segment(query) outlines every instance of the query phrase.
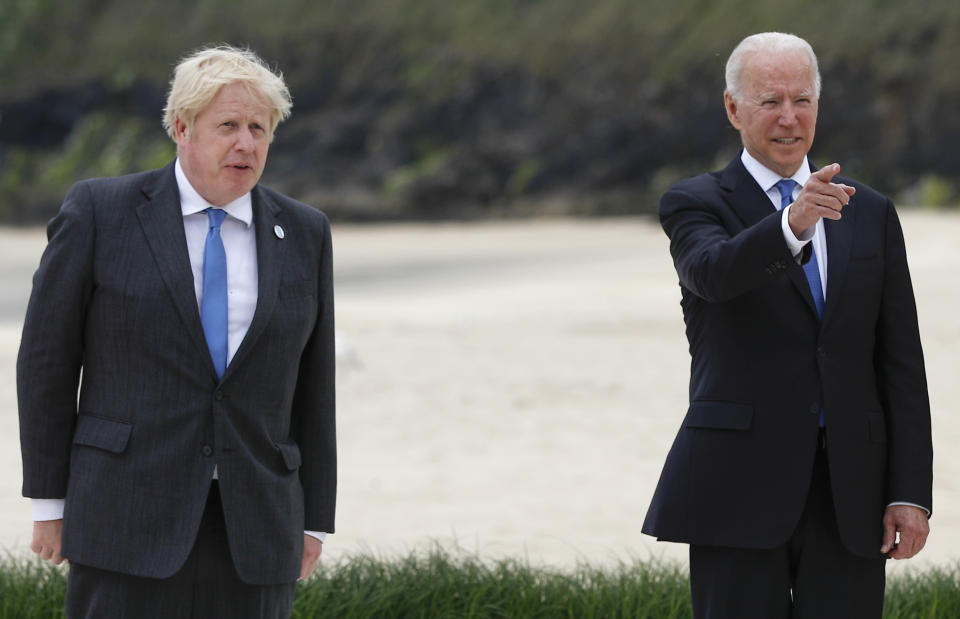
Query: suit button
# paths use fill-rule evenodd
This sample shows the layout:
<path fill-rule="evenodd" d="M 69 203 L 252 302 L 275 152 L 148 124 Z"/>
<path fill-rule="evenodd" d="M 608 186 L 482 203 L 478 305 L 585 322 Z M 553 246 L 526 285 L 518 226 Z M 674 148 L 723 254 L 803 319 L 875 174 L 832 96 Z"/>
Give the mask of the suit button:
<path fill-rule="evenodd" d="M 202 450 L 202 454 L 207 457 L 211 456 L 213 453 L 213 448 L 209 445 L 203 445 Z"/>
<path fill-rule="evenodd" d="M 812 414 L 819 415 L 820 411 L 820 405 L 816 403 L 812 403 L 809 408 L 809 412 Z"/>
<path fill-rule="evenodd" d="M 221 401 L 223 399 L 224 395 L 222 391 L 218 390 L 215 393 L 215 398 L 217 401 Z"/>

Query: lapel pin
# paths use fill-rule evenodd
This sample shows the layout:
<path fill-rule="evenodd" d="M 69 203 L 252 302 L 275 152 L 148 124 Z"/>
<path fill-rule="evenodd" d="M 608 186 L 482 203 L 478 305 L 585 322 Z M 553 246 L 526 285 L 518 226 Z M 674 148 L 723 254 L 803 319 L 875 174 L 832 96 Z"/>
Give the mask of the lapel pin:
<path fill-rule="evenodd" d="M 285 235 L 285 233 L 282 227 L 278 224 L 274 226 L 273 230 L 275 234 L 275 236 L 279 239 L 284 239 Z"/>

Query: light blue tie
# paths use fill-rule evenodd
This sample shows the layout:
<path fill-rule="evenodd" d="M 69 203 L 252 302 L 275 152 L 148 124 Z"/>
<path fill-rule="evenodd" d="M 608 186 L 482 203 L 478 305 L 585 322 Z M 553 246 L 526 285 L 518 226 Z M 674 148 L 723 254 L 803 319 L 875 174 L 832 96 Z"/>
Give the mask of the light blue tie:
<path fill-rule="evenodd" d="M 809 261 L 802 267 L 807 279 L 818 315 L 822 318 L 824 303 L 824 299 L 822 286 L 817 259 L 816 253 L 811 246 L 811 255 Z M 793 190 L 797 183 L 791 179 L 782 179 L 775 184 L 781 196 L 781 209 L 785 208 L 793 202 Z M 820 416 L 820 425 L 822 428 L 825 424 L 825 418 L 824 411 L 821 407 Z"/>
<path fill-rule="evenodd" d="M 206 212 L 208 216 L 210 225 L 204 248 L 203 279 L 203 286 L 201 310 L 201 322 L 218 378 L 222 378 L 227 362 L 228 314 L 227 289 L 227 268 L 225 251 L 221 237 L 221 225 L 226 215 L 223 209 L 207 208 Z"/>

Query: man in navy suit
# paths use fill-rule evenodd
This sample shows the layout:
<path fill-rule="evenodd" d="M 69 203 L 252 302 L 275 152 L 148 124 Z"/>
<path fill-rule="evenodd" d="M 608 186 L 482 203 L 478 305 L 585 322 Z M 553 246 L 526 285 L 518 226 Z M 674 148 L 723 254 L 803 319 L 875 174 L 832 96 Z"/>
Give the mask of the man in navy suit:
<path fill-rule="evenodd" d="M 324 535 L 333 531 L 336 482 L 332 261 L 329 223 L 323 213 L 258 184 L 277 124 L 290 113 L 291 101 L 284 80 L 251 51 L 222 47 L 200 50 L 177 65 L 163 121 L 177 148 L 177 159 L 162 169 L 116 178 L 88 180 L 74 185 L 48 229 L 49 242 L 34 279 L 18 360 L 18 388 L 25 495 L 34 499 L 33 551 L 56 563 L 70 559 L 66 609 L 69 617 L 289 617 L 297 578 L 309 575 L 318 561 Z"/>
<path fill-rule="evenodd" d="M 667 459 L 642 529 L 662 540 L 690 543 L 690 577 L 696 618 L 881 617 L 883 601 L 885 560 L 912 558 L 925 544 L 932 505 L 932 453 L 929 405 L 915 303 L 901 228 L 891 200 L 862 184 L 838 177 L 838 163 L 816 169 L 806 159 L 814 137 L 821 81 L 815 54 L 807 42 L 790 34 L 764 33 L 744 38 L 727 61 L 724 101 L 729 121 L 740 133 L 744 149 L 724 170 L 681 181 L 662 197 L 659 214 L 679 278 L 682 306 L 691 356 L 690 405 Z"/>

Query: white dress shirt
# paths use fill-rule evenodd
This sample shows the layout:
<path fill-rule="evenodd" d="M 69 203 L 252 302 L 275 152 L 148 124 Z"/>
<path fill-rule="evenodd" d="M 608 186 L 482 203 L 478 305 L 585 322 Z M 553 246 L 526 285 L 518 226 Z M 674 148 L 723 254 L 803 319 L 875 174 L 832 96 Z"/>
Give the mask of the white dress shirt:
<path fill-rule="evenodd" d="M 209 208 L 222 208 L 227 214 L 221 226 L 221 236 L 226 256 L 228 307 L 228 329 L 227 366 L 231 361 L 251 324 L 256 307 L 258 296 L 256 238 L 253 223 L 252 200 L 249 192 L 222 207 L 212 207 L 191 185 L 182 169 L 178 158 L 175 165 L 176 178 L 179 190 L 187 247 L 193 275 L 198 311 L 202 304 L 204 250 L 209 227 L 209 217 L 204 211 Z"/>
<path fill-rule="evenodd" d="M 221 207 L 213 207 L 191 186 L 178 158 L 175 163 L 175 174 L 179 192 L 184 229 L 198 307 L 198 312 L 202 305 L 204 248 L 209 227 L 209 217 L 204 211 L 209 208 L 222 208 L 227 214 L 221 226 L 221 237 L 226 255 L 227 269 L 228 329 L 227 366 L 233 358 L 248 330 L 255 312 L 258 298 L 258 272 L 255 230 L 253 224 L 252 198 L 250 192 Z M 33 520 L 38 521 L 59 519 L 63 517 L 64 499 L 32 499 Z M 307 533 L 324 541 L 326 533 L 307 531 Z M 217 479 L 216 466 L 212 478 Z"/>

